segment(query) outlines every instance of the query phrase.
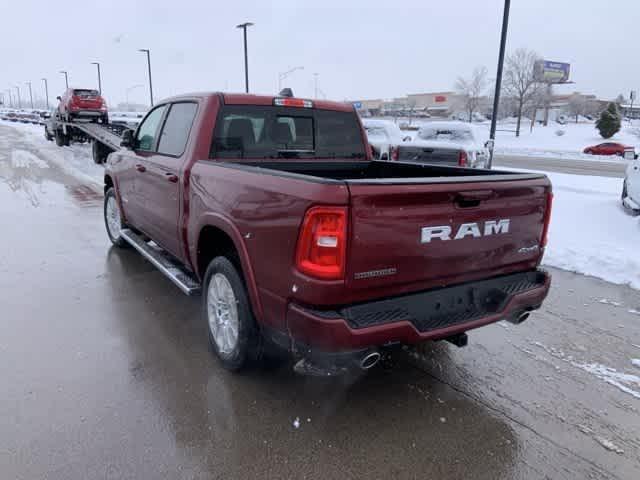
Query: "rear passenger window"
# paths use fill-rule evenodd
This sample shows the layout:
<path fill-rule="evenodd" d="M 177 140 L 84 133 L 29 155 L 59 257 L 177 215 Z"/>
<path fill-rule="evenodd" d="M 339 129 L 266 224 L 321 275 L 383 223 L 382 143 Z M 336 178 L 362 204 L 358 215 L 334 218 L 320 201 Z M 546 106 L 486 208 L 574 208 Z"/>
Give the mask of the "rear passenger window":
<path fill-rule="evenodd" d="M 185 102 L 172 104 L 163 128 L 158 149 L 158 153 L 170 155 L 179 156 L 183 154 L 185 149 L 189 134 L 197 109 L 197 103 Z"/>

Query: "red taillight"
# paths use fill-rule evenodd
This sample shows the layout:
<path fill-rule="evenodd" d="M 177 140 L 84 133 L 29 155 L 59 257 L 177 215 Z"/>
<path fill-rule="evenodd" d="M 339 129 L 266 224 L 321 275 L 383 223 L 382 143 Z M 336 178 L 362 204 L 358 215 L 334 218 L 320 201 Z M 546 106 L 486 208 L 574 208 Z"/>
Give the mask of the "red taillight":
<path fill-rule="evenodd" d="M 306 212 L 299 235 L 296 256 L 296 266 L 302 272 L 310 276 L 327 280 L 335 280 L 344 278 L 347 232 L 347 207 L 313 207 Z"/>
<path fill-rule="evenodd" d="M 400 160 L 399 159 L 399 148 L 397 147 L 392 146 L 391 149 L 391 160 L 396 161 Z"/>
<path fill-rule="evenodd" d="M 459 152 L 458 161 L 458 166 L 463 167 L 467 166 L 467 162 L 468 158 L 466 151 L 461 151 Z"/>
<path fill-rule="evenodd" d="M 547 203 L 545 212 L 544 217 L 544 223 L 542 235 L 541 246 L 543 248 L 547 245 L 549 225 L 550 225 L 551 215 L 553 200 L 553 193 L 548 191 L 547 198 Z"/>

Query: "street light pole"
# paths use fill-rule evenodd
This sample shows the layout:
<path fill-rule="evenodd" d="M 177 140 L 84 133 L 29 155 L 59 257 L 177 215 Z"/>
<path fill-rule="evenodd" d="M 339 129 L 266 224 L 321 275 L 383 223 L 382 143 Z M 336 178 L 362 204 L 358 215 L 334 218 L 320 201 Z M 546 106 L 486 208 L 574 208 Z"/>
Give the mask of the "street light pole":
<path fill-rule="evenodd" d="M 50 108 L 49 103 L 48 84 L 48 83 L 46 78 L 42 78 L 43 82 L 44 82 L 45 92 L 46 104 L 46 108 L 48 109 Z"/>
<path fill-rule="evenodd" d="M 148 70 L 149 85 L 150 95 L 150 106 L 152 107 L 154 104 L 153 98 L 152 79 L 150 60 L 150 50 L 148 49 L 139 49 L 140 52 L 146 53 L 147 58 Z"/>
<path fill-rule="evenodd" d="M 129 98 L 129 92 L 134 89 L 137 88 L 142 87 L 144 86 L 140 84 L 136 84 L 126 89 L 125 93 L 126 97 L 126 101 L 127 109 L 130 109 Z"/>
<path fill-rule="evenodd" d="M 314 99 L 317 99 L 318 97 L 318 79 L 319 73 L 314 73 Z"/>
<path fill-rule="evenodd" d="M 101 78 L 100 62 L 92 62 L 90 63 L 97 66 L 98 84 L 98 90 L 100 95 L 102 95 Z"/>
<path fill-rule="evenodd" d="M 235 27 L 243 29 L 244 47 L 244 53 L 245 75 L 245 92 L 249 94 L 249 86 L 248 65 L 248 61 L 247 38 L 247 27 L 255 25 L 250 22 L 246 22 Z"/>
<path fill-rule="evenodd" d="M 27 84 L 29 88 L 30 101 L 30 104 L 32 109 L 34 108 L 33 101 L 32 90 L 31 86 L 31 82 L 25 82 L 26 86 Z"/>
<path fill-rule="evenodd" d="M 499 100 L 501 87 L 504 59 L 507 36 L 509 14 L 510 4 L 510 0 L 505 0 L 504 6 L 500 46 L 497 69 L 492 118 L 490 132 L 490 155 L 488 168 L 492 167 L 494 151 L 496 126 L 499 104 Z"/>
<path fill-rule="evenodd" d="M 65 84 L 67 89 L 69 88 L 68 77 L 68 72 L 66 71 L 62 71 L 58 72 L 64 74 L 65 78 Z"/>
<path fill-rule="evenodd" d="M 282 88 L 282 81 L 287 77 L 294 72 L 298 70 L 302 70 L 305 68 L 302 66 L 297 66 L 285 72 L 282 72 L 278 74 L 278 90 L 279 92 Z"/>
<path fill-rule="evenodd" d="M 18 86 L 14 86 L 17 92 L 17 100 L 18 108 L 21 109 L 21 105 L 20 90 Z"/>
<path fill-rule="evenodd" d="M 10 89 L 6 89 L 6 90 L 8 93 L 9 98 L 10 108 L 13 108 L 13 101 L 11 91 Z"/>

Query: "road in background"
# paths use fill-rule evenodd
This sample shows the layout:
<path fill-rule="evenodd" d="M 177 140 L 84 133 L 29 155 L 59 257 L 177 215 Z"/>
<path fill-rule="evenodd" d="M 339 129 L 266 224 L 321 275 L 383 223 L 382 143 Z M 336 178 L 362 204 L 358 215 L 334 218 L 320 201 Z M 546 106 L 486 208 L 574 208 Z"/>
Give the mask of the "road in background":
<path fill-rule="evenodd" d="M 282 478 L 533 479 L 640 478 L 640 369 L 631 363 L 640 353 L 640 292 L 587 277 L 554 270 L 553 288 L 542 310 L 520 326 L 499 323 L 470 333 L 470 345 L 462 350 L 446 343 L 430 343 L 417 352 L 399 352 L 361 378 L 327 380 L 294 376 L 289 366 L 237 375 L 223 370 L 209 352 L 198 299 L 185 296 L 135 252 L 110 248 L 103 226 L 101 191 L 62 172 L 18 130 L 0 125 L 0 214 L 3 218 L 0 284 L 0 472 L 11 479 L 244 478 Z"/>
<path fill-rule="evenodd" d="M 579 160 L 543 157 L 496 154 L 494 161 L 496 168 L 504 167 L 528 169 L 573 174 L 624 178 L 626 168 L 626 164 L 621 162 L 611 162 L 596 160 Z"/>

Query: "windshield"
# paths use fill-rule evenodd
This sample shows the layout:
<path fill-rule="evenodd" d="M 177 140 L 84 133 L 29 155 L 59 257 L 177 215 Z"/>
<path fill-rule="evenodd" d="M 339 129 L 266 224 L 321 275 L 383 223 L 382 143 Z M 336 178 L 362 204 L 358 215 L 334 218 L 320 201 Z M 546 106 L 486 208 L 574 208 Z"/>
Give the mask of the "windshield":
<path fill-rule="evenodd" d="M 83 97 L 94 96 L 98 96 L 99 94 L 97 90 L 83 89 L 75 89 L 73 93 L 74 95 Z"/>
<path fill-rule="evenodd" d="M 429 127 L 428 126 L 420 129 L 418 136 L 420 139 L 427 140 L 438 140 L 461 141 L 468 141 L 473 140 L 473 135 L 471 131 L 465 128 Z"/>
<path fill-rule="evenodd" d="M 210 157 L 224 158 L 365 158 L 365 152 L 360 130 L 355 113 L 272 106 L 230 105 L 223 107 L 217 123 Z"/>

